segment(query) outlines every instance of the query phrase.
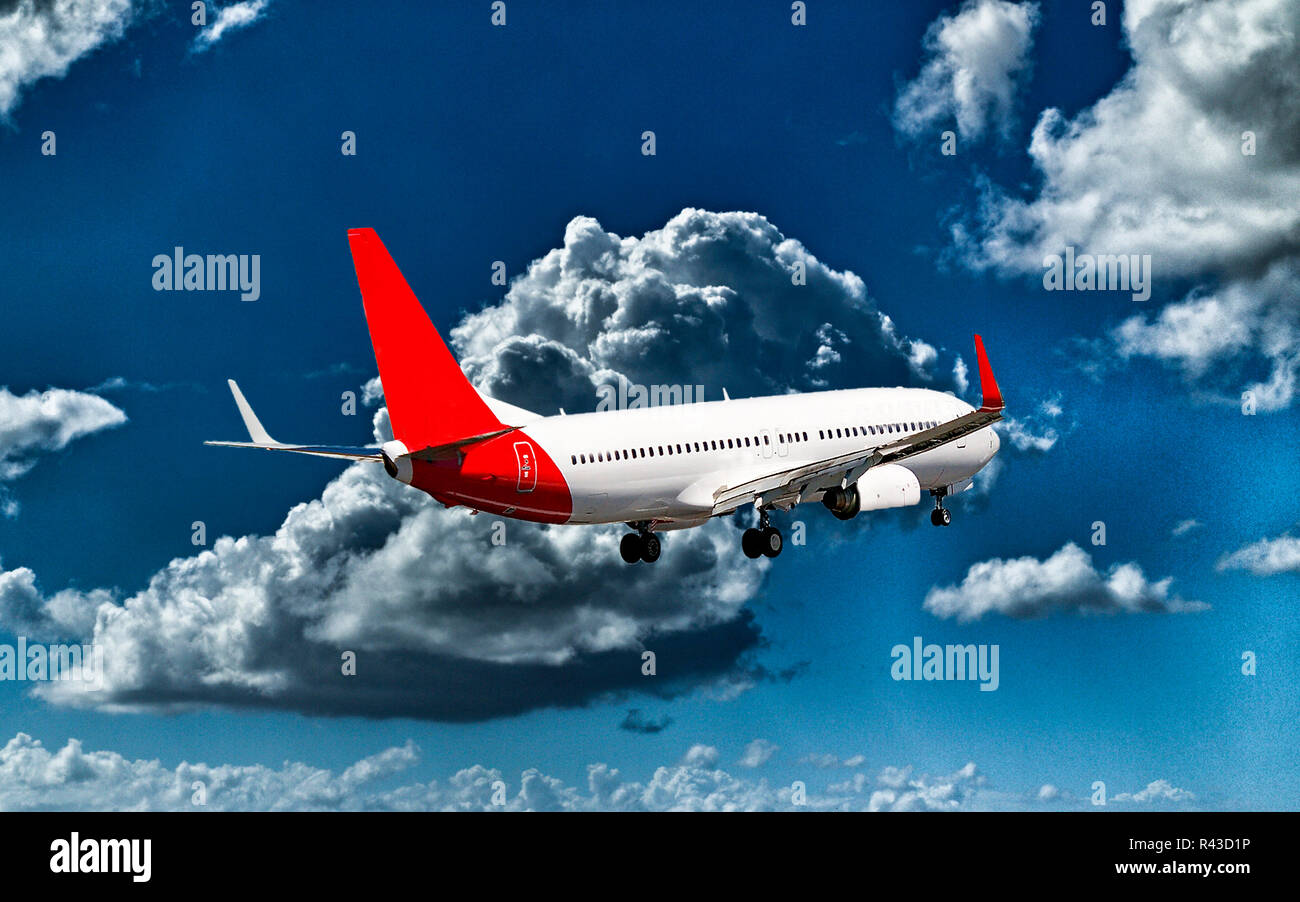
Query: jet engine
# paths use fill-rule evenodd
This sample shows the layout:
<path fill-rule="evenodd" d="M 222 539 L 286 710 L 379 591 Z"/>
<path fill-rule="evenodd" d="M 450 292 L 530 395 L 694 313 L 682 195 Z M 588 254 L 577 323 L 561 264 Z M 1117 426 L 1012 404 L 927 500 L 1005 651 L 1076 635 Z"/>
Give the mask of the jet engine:
<path fill-rule="evenodd" d="M 413 477 L 413 465 L 407 448 L 402 442 L 394 440 L 384 444 L 381 449 L 383 464 L 386 472 L 392 477 L 403 483 L 410 484 Z"/>

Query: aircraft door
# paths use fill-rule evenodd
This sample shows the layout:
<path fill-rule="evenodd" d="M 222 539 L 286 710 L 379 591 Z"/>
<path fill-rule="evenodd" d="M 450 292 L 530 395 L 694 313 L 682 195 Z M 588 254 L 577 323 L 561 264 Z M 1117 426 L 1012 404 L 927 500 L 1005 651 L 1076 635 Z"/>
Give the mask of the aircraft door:
<path fill-rule="evenodd" d="M 514 442 L 514 448 L 517 461 L 517 469 L 518 475 L 516 492 L 521 493 L 530 493 L 536 488 L 537 480 L 537 465 L 534 450 L 530 442 L 524 441 Z"/>

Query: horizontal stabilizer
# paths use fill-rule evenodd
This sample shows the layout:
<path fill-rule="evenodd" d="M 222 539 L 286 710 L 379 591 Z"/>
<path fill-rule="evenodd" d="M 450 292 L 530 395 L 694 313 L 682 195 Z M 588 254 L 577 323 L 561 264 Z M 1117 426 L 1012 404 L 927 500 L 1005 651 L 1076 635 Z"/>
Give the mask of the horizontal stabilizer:
<path fill-rule="evenodd" d="M 286 451 L 312 455 L 354 460 L 369 460 L 380 461 L 382 458 L 379 447 L 363 446 L 306 445 L 279 442 L 272 438 L 263 426 L 234 380 L 230 379 L 228 383 L 251 442 L 205 441 L 205 445 Z"/>

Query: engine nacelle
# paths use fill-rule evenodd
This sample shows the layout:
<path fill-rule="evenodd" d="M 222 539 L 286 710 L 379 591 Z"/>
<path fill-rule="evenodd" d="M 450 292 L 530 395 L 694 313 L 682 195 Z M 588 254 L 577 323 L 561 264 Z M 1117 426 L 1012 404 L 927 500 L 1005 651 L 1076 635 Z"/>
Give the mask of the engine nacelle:
<path fill-rule="evenodd" d="M 861 510 L 875 510 L 915 505 L 920 501 L 921 489 L 917 476 L 909 469 L 897 464 L 884 464 L 870 469 L 856 482 L 858 501 Z"/>
<path fill-rule="evenodd" d="M 825 491 L 822 498 L 823 503 L 838 519 L 845 520 L 853 518 L 861 510 L 859 496 L 855 485 L 850 485 L 844 488 L 834 487 Z"/>
<path fill-rule="evenodd" d="M 409 485 L 413 477 L 413 464 L 408 455 L 409 451 L 403 442 L 394 440 L 384 444 L 381 449 L 381 453 L 385 470 L 392 478 Z"/>

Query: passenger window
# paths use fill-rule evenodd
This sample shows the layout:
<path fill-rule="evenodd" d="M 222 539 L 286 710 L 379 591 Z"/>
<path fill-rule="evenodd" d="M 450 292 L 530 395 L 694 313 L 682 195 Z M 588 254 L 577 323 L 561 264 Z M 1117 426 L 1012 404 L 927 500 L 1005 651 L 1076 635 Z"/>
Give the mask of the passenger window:
<path fill-rule="evenodd" d="M 732 448 L 732 440 L 728 438 L 727 442 L 727 446 L 728 448 Z"/>

